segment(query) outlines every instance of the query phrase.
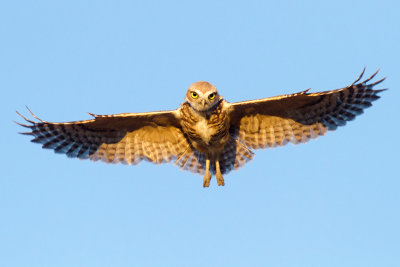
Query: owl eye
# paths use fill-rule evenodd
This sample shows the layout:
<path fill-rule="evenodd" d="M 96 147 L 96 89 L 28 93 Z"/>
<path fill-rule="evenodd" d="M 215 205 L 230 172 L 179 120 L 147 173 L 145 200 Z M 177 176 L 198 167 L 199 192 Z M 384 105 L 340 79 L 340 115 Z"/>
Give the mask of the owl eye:
<path fill-rule="evenodd" d="M 191 97 L 194 99 L 198 98 L 199 95 L 195 92 L 191 92 Z"/>
<path fill-rule="evenodd" d="M 215 98 L 216 94 L 214 93 L 212 93 L 207 97 L 211 100 L 213 100 Z"/>

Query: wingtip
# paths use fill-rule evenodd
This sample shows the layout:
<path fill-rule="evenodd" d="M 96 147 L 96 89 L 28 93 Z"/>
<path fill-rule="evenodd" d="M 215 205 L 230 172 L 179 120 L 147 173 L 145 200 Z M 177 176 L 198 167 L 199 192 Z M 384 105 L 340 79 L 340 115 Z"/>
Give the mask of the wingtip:
<path fill-rule="evenodd" d="M 358 77 L 352 84 L 353 85 L 360 81 L 364 74 L 366 69 L 366 67 L 365 65 L 361 73 Z"/>
<path fill-rule="evenodd" d="M 92 114 L 94 113 L 87 112 L 89 115 L 95 118 L 99 117 L 101 115 Z"/>
<path fill-rule="evenodd" d="M 33 117 L 41 122 L 46 122 L 44 121 L 39 118 L 31 111 L 27 105 L 25 105 L 26 108 Z"/>
<path fill-rule="evenodd" d="M 30 120 L 21 114 L 20 112 L 16 111 L 17 114 L 26 121 L 30 123 L 35 124 L 35 122 L 31 120 Z M 18 122 L 15 123 L 20 124 Z"/>
<path fill-rule="evenodd" d="M 376 72 L 375 70 L 375 74 L 374 72 L 372 75 L 362 82 L 360 83 L 364 84 L 371 80 L 379 73 L 380 69 L 379 67 Z"/>
<path fill-rule="evenodd" d="M 19 116 L 23 117 L 21 113 L 17 110 L 15 111 Z"/>
<path fill-rule="evenodd" d="M 373 79 L 379 73 L 381 69 L 379 68 L 369 77 L 366 79 L 360 82 L 358 81 L 360 81 L 363 76 L 365 72 L 366 68 L 364 66 L 363 70 L 359 76 L 352 84 L 353 85 L 354 85 L 359 82 L 360 83 L 360 84 L 369 86 L 371 88 L 376 85 L 382 82 L 387 78 L 386 76 L 381 79 L 377 81 L 367 85 L 367 83 Z"/>
<path fill-rule="evenodd" d="M 366 66 L 364 66 L 362 71 L 360 75 L 362 77 L 364 74 L 366 70 Z"/>
<path fill-rule="evenodd" d="M 17 122 L 18 121 L 12 121 L 15 123 L 23 127 L 29 128 L 33 127 L 32 126 Z"/>
<path fill-rule="evenodd" d="M 389 90 L 389 88 L 382 88 L 384 89 L 380 89 L 374 90 L 377 94 L 378 93 Z"/>
<path fill-rule="evenodd" d="M 18 134 L 25 135 L 35 135 L 31 132 L 18 132 Z"/>

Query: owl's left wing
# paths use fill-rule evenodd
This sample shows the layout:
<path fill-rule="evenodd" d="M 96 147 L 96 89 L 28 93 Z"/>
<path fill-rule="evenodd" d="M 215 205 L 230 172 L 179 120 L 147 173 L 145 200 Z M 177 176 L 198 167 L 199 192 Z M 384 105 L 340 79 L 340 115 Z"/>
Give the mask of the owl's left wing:
<path fill-rule="evenodd" d="M 244 144 L 254 149 L 261 148 L 279 146 L 283 145 L 289 142 L 296 143 L 301 143 L 325 134 L 327 130 L 334 130 L 339 126 L 345 125 L 347 121 L 353 120 L 358 115 L 363 113 L 363 109 L 372 106 L 371 102 L 379 98 L 378 93 L 384 90 L 373 90 L 374 86 L 382 82 L 385 78 L 370 84 L 367 83 L 379 72 L 374 73 L 371 77 L 362 82 L 358 83 L 363 75 L 364 69 L 358 79 L 352 84 L 344 88 L 330 91 L 311 93 L 307 93 L 309 90 L 298 93 L 250 101 L 239 102 L 230 104 L 229 111 L 231 123 L 231 133 L 237 137 Z"/>
<path fill-rule="evenodd" d="M 27 121 L 29 125 L 19 124 L 30 129 L 30 131 L 22 134 L 31 135 L 35 138 L 31 141 L 43 144 L 43 148 L 53 149 L 57 153 L 64 153 L 69 157 L 76 157 L 82 159 L 101 160 L 108 163 L 116 163 L 120 162 L 128 164 L 136 164 L 143 160 L 143 159 L 154 163 L 168 162 L 181 156 L 185 151 L 189 145 L 181 130 L 178 110 L 168 111 L 141 113 L 128 113 L 113 115 L 99 115 L 89 114 L 95 117 L 90 120 L 77 121 L 64 123 L 53 123 L 40 120 L 36 116 L 32 114 L 38 121 L 33 121 L 28 119 L 17 113 Z"/>

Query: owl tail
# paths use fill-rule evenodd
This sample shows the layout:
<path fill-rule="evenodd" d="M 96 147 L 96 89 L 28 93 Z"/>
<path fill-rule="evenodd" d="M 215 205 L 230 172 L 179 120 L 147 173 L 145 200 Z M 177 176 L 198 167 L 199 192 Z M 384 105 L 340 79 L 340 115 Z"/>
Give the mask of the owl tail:
<path fill-rule="evenodd" d="M 190 146 L 188 146 L 183 154 L 178 157 L 174 163 L 174 164 L 178 166 L 183 170 L 187 170 L 192 172 L 195 173 L 203 174 L 205 170 L 206 155 L 195 150 Z"/>
<path fill-rule="evenodd" d="M 236 170 L 252 159 L 254 155 L 254 153 L 239 141 L 231 137 L 225 146 L 220 156 L 220 165 L 221 173 L 225 174 L 229 172 L 234 169 Z M 193 149 L 189 146 L 185 151 L 175 162 L 182 170 L 187 170 L 195 173 L 204 174 L 206 163 L 206 155 Z M 214 161 L 211 161 L 210 167 L 210 171 L 215 175 L 216 170 Z"/>
<path fill-rule="evenodd" d="M 220 156 L 220 166 L 222 174 L 226 174 L 232 170 L 236 170 L 243 166 L 253 158 L 254 153 L 239 141 L 231 137 Z M 211 165 L 211 170 L 215 175 L 215 165 L 213 162 Z"/>

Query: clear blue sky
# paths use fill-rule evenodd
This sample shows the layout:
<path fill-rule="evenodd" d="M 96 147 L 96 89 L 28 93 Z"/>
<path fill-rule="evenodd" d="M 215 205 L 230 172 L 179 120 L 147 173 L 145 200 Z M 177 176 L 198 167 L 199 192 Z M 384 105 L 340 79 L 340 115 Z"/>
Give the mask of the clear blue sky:
<path fill-rule="evenodd" d="M 0 1 L 0 79 L 2 120 L 0 194 L 0 266 L 97 266 L 333 266 L 400 266 L 399 163 L 399 50 L 400 36 L 399 1 L 207 1 Z M 145 162 L 137 166 L 114 165 L 69 159 L 30 142 L 28 137 L 17 134 L 22 128 L 12 122 L 18 119 L 15 109 L 27 114 L 24 105 L 28 105 L 41 119 L 55 122 L 89 119 L 87 112 L 102 114 L 176 109 L 182 101 L 187 88 L 193 81 L 206 80 L 216 85 L 222 95 L 231 102 L 297 92 L 311 87 L 313 91 L 328 90 L 346 86 L 356 78 L 365 65 L 369 74 L 381 67 L 380 77 L 389 76 L 382 86 L 390 88 L 365 114 L 342 128 L 308 144 L 256 151 L 256 158 L 243 168 L 225 176 L 226 187 L 217 187 L 214 178 L 210 188 L 202 189 L 202 177 L 169 165 L 156 166 Z"/>

